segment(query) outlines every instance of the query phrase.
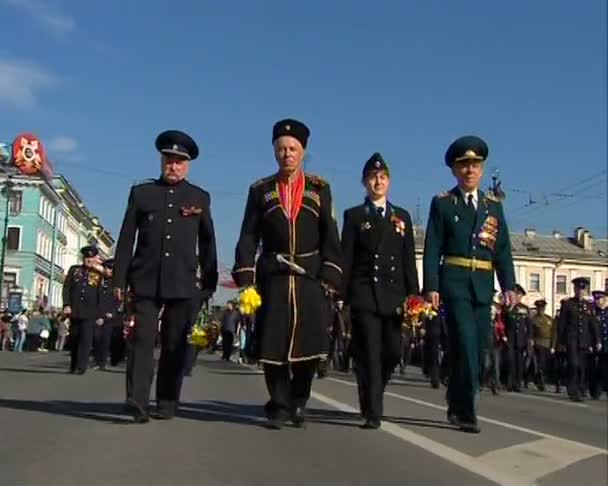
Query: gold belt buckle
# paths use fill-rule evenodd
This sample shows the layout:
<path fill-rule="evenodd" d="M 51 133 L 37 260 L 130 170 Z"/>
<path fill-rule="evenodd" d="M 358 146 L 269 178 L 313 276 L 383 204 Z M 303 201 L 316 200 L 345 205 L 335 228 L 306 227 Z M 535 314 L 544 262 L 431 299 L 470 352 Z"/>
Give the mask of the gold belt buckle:
<path fill-rule="evenodd" d="M 477 267 L 477 261 L 475 257 L 474 256 L 471 260 L 471 271 L 476 271 Z"/>

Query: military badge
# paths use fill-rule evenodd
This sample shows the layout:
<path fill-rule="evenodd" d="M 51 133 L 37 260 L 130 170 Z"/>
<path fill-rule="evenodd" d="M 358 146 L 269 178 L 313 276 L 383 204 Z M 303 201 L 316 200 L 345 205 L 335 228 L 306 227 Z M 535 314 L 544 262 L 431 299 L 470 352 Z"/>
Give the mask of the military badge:
<path fill-rule="evenodd" d="M 391 222 L 394 226 L 396 232 L 403 236 L 405 233 L 405 225 L 404 221 L 394 215 L 391 215 L 391 219 L 390 217 Z"/>
<path fill-rule="evenodd" d="M 371 225 L 369 221 L 367 221 L 361 224 L 361 230 L 367 230 L 371 229 Z"/>
<path fill-rule="evenodd" d="M 479 240 L 481 245 L 491 250 L 495 250 L 494 249 L 499 228 L 497 219 L 493 216 L 487 216 L 482 226 L 478 235 Z"/>
<path fill-rule="evenodd" d="M 318 205 L 320 206 L 320 198 L 319 194 L 314 191 L 309 190 L 305 190 L 303 194 L 303 196 L 313 201 Z"/>
<path fill-rule="evenodd" d="M 264 200 L 265 202 L 269 202 L 274 199 L 278 199 L 279 197 L 279 195 L 277 191 L 275 189 L 274 191 L 270 191 L 264 194 Z"/>
<path fill-rule="evenodd" d="M 202 213 L 202 209 L 194 206 L 182 206 L 179 211 L 180 215 L 185 217 L 199 215 Z"/>

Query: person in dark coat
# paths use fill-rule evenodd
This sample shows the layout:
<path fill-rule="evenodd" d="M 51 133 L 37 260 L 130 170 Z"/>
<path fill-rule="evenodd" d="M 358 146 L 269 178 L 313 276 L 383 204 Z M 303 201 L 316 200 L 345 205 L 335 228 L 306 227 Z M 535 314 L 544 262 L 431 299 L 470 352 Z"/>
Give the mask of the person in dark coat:
<path fill-rule="evenodd" d="M 505 310 L 505 318 L 507 342 L 508 370 L 508 390 L 514 392 L 521 392 L 521 388 L 524 374 L 524 353 L 529 346 L 532 335 L 532 323 L 529 308 L 522 302 L 522 298 L 527 294 L 521 285 L 515 284 L 515 305 Z"/>
<path fill-rule="evenodd" d="M 255 345 L 258 359 L 263 364 L 266 383 L 270 398 L 265 407 L 269 428 L 280 429 L 289 416 L 296 426 L 302 426 L 305 420 L 305 407 L 309 397 L 313 377 L 320 358 L 327 358 L 329 346 L 328 330 L 332 317 L 331 300 L 326 294 L 339 288 L 341 281 L 341 256 L 338 231 L 332 212 L 332 197 L 329 183 L 320 177 L 304 173 L 302 166 L 310 130 L 298 120 L 286 119 L 278 122 L 273 127 L 272 140 L 279 169 L 277 173 L 256 182 L 250 187 L 239 239 L 236 249 L 233 277 L 239 288 L 255 284 L 261 295 L 262 303 L 255 320 Z M 256 254 L 261 241 L 261 252 L 256 263 Z"/>
<path fill-rule="evenodd" d="M 401 355 L 401 326 L 406 297 L 420 293 L 416 268 L 414 234 L 410 214 L 404 209 L 389 202 L 387 198 L 390 185 L 389 167 L 379 153 L 374 153 L 364 164 L 361 181 L 368 193 L 364 203 L 346 210 L 344 214 L 342 238 L 345 302 L 350 306 L 353 335 L 353 354 L 355 362 L 361 412 L 365 421 L 362 427 L 366 429 L 376 429 L 380 427 L 383 413 L 383 398 L 384 390 Z"/>
<path fill-rule="evenodd" d="M 129 348 L 127 371 L 128 390 L 132 393 L 127 402 L 137 423 L 146 423 L 149 418 L 149 399 L 154 370 L 154 350 L 160 312 L 163 307 L 161 330 L 161 354 L 158 367 L 156 390 L 157 407 L 152 416 L 159 419 L 168 419 L 174 416 L 178 406 L 182 381 L 187 335 L 193 320 L 192 301 L 196 293 L 197 270 L 200 269 L 204 299 L 208 300 L 216 289 L 218 277 L 215 235 L 211 214 L 209 193 L 185 180 L 191 163 L 198 155 L 198 146 L 192 138 L 183 132 L 171 130 L 157 136 L 156 147 L 161 154 L 161 177 L 132 187 L 116 248 L 113 282 L 115 297 L 121 302 L 126 288 L 133 296 L 135 329 Z"/>
<path fill-rule="evenodd" d="M 599 348 L 598 330 L 596 318 L 593 313 L 593 306 L 586 298 L 590 283 L 589 279 L 585 277 L 579 277 L 572 280 L 575 295 L 571 298 L 564 300 L 560 309 L 559 322 L 559 341 L 566 346 L 568 369 L 568 378 L 567 389 L 570 400 L 581 403 L 584 399 L 586 383 L 586 371 L 588 354 Z"/>
<path fill-rule="evenodd" d="M 122 335 L 122 315 L 119 310 L 119 306 L 114 298 L 112 282 L 112 272 L 114 263 L 114 259 L 107 259 L 103 264 L 105 275 L 100 290 L 100 308 L 103 321 L 98 323 L 95 328 L 94 351 L 96 369 L 105 370 L 111 348 L 115 344 L 116 334 Z"/>
<path fill-rule="evenodd" d="M 83 264 L 70 266 L 63 285 L 63 314 L 70 317 L 70 373 L 82 375 L 86 372 L 93 342 L 95 328 L 98 324 L 103 322 L 103 313 L 100 306 L 101 287 L 104 279 L 104 269 L 97 260 L 98 250 L 95 246 L 86 246 L 81 249 Z"/>
<path fill-rule="evenodd" d="M 608 300 L 606 291 L 593 291 L 595 302 L 594 312 L 598 325 L 598 334 L 599 344 L 596 348 L 597 352 L 594 357 L 594 361 L 592 364 L 590 382 L 590 394 L 593 399 L 599 399 L 604 392 L 608 396 Z"/>

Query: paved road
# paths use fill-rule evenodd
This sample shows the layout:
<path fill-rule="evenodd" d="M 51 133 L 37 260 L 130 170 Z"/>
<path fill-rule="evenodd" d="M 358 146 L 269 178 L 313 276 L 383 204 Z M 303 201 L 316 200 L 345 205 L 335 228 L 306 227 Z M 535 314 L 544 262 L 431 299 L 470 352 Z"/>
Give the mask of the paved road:
<path fill-rule="evenodd" d="M 607 425 L 607 400 L 575 404 L 551 393 L 506 394 L 498 397 L 483 394 L 481 402 L 481 435 L 467 435 L 445 424 L 444 390 L 432 390 L 415 369 L 406 379 L 395 379 L 388 389 L 385 407 L 387 418 L 380 431 L 366 431 L 358 429 L 356 390 L 351 376 L 338 374 L 315 382 L 310 408 L 311 421 L 305 431 L 288 427 L 279 432 L 264 429 L 262 406 L 266 398 L 263 376 L 254 368 L 220 362 L 217 356 L 202 355 L 193 376 L 184 385 L 184 405 L 179 417 L 171 421 L 136 425 L 122 414 L 124 370 L 91 371 L 84 376 L 66 375 L 67 357 L 61 354 L 4 353 L 0 353 L 0 485 L 89 485 L 212 486 L 397 485 L 439 484 L 462 485 L 608 485 Z"/>

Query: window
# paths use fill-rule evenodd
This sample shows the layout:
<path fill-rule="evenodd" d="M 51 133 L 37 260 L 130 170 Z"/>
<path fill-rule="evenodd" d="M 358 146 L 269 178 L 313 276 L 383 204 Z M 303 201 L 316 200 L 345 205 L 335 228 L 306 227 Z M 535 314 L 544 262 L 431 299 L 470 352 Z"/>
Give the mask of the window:
<path fill-rule="evenodd" d="M 21 227 L 9 227 L 7 234 L 7 249 L 11 250 L 20 251 L 20 245 Z"/>
<path fill-rule="evenodd" d="M 557 275 L 556 280 L 556 293 L 562 295 L 568 294 L 567 293 L 567 283 L 566 276 L 564 275 Z"/>
<path fill-rule="evenodd" d="M 9 205 L 9 209 L 10 215 L 15 216 L 20 214 L 22 210 L 23 195 L 23 191 L 11 191 L 10 196 Z"/>
<path fill-rule="evenodd" d="M 530 273 L 529 280 L 529 291 L 534 292 L 540 292 L 540 274 L 536 273 Z"/>

